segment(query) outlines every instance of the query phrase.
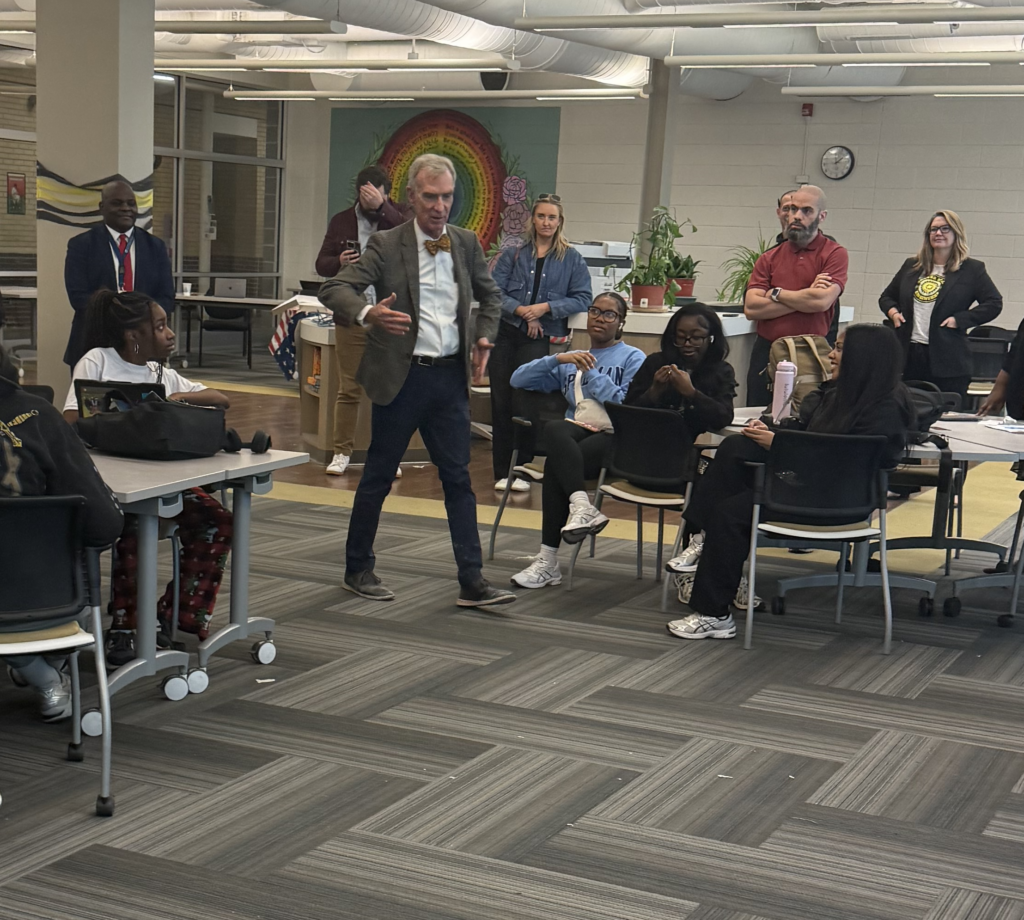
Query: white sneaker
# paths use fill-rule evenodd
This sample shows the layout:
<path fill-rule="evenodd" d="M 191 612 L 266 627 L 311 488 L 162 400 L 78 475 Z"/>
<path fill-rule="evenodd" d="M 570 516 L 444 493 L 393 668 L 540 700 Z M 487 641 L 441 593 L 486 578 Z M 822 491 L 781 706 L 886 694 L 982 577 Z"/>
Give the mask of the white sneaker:
<path fill-rule="evenodd" d="M 538 557 L 529 567 L 511 577 L 511 582 L 520 587 L 531 589 L 541 588 L 550 585 L 557 585 L 561 583 L 561 577 L 560 568 L 556 562 L 552 567 Z"/>
<path fill-rule="evenodd" d="M 403 473 L 400 465 L 396 470 L 394 477 L 394 479 L 402 479 Z"/>
<path fill-rule="evenodd" d="M 691 573 L 696 571 L 703 547 L 704 537 L 700 532 L 692 536 L 686 549 L 679 555 L 669 560 L 666 565 L 668 570 L 678 573 Z"/>
<path fill-rule="evenodd" d="M 685 574 L 675 574 L 674 578 L 677 590 L 677 596 L 680 603 L 685 604 L 689 604 L 696 575 L 687 573 Z"/>
<path fill-rule="evenodd" d="M 526 492 L 530 491 L 530 484 L 526 481 L 522 479 L 513 479 L 510 486 L 508 478 L 502 478 L 496 482 L 494 488 L 496 492 L 503 492 L 510 489 L 514 492 Z"/>
<path fill-rule="evenodd" d="M 749 590 L 749 585 L 747 577 L 745 576 L 741 578 L 732 606 L 741 611 L 746 611 L 747 607 L 747 601 Z M 763 599 L 755 594 L 754 599 L 754 608 L 755 612 L 763 611 L 765 607 Z"/>
<path fill-rule="evenodd" d="M 697 614 L 692 615 L 668 623 L 666 627 L 669 633 L 678 637 L 686 639 L 729 639 L 736 637 L 736 625 L 732 616 L 721 618 L 710 617 Z"/>
<path fill-rule="evenodd" d="M 573 544 L 583 542 L 588 536 L 598 533 L 607 526 L 609 518 L 588 502 L 586 505 L 571 506 L 569 519 L 561 529 L 562 538 L 566 543 Z"/>
<path fill-rule="evenodd" d="M 72 714 L 72 705 L 70 677 L 62 672 L 60 684 L 39 691 L 40 703 L 40 714 L 44 722 L 54 722 L 69 718 Z"/>
<path fill-rule="evenodd" d="M 329 475 L 342 475 L 346 472 L 351 460 L 350 456 L 339 453 L 335 453 L 330 463 L 326 466 L 325 473 Z"/>

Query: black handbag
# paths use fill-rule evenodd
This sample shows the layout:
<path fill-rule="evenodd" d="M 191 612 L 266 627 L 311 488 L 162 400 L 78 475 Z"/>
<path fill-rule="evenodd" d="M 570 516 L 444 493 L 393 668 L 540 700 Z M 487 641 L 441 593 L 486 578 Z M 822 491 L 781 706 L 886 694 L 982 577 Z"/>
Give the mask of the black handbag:
<path fill-rule="evenodd" d="M 87 445 L 101 452 L 138 459 L 167 461 L 211 457 L 226 446 L 225 410 L 221 408 L 195 406 L 177 401 L 146 400 L 127 411 L 106 413 L 79 419 L 75 424 L 78 434 Z"/>

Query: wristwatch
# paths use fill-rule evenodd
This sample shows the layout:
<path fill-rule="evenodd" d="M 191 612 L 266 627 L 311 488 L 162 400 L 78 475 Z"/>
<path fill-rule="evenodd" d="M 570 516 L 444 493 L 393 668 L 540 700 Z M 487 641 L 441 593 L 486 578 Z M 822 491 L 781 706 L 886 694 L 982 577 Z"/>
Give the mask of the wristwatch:
<path fill-rule="evenodd" d="M 774 302 L 779 302 L 779 295 L 781 294 L 782 288 L 780 287 L 774 287 L 769 293 L 770 299 Z"/>

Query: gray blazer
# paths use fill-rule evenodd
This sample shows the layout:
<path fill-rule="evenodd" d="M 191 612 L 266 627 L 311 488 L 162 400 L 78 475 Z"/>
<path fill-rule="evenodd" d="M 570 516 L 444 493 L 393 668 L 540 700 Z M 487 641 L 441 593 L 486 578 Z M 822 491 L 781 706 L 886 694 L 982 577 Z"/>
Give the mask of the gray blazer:
<path fill-rule="evenodd" d="M 374 233 L 358 261 L 343 267 L 337 275 L 323 284 L 319 293 L 321 303 L 332 310 L 336 325 L 351 326 L 366 304 L 363 293 L 367 286 L 373 285 L 379 302 L 394 293 L 397 299 L 390 309 L 405 312 L 413 318 L 405 335 L 395 335 L 375 326 L 368 326 L 366 347 L 356 378 L 374 404 L 389 405 L 394 399 L 406 381 L 418 333 L 419 305 L 419 272 L 418 249 L 414 221 L 409 221 L 396 228 Z M 461 352 L 465 361 L 468 387 L 472 374 L 472 348 L 479 337 L 494 341 L 498 330 L 502 301 L 502 294 L 490 275 L 479 240 L 472 231 L 448 225 L 455 280 L 458 286 L 457 318 Z M 479 304 L 474 328 L 470 329 L 470 304 L 475 299 Z"/>

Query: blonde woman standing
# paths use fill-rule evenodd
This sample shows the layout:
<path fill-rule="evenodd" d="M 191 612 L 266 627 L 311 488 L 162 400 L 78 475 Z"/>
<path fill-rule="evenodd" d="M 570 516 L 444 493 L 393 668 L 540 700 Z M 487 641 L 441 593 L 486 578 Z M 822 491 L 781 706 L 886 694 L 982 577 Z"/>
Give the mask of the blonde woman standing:
<path fill-rule="evenodd" d="M 493 271 L 493 277 L 502 293 L 502 315 L 496 342 L 489 361 L 492 419 L 492 459 L 496 490 L 504 491 L 508 486 L 506 478 L 513 447 L 513 416 L 518 413 L 511 378 L 516 369 L 530 362 L 549 355 L 552 341 L 565 340 L 568 334 L 568 316 L 588 310 L 591 303 L 592 293 L 589 271 L 581 255 L 569 245 L 564 235 L 564 212 L 560 196 L 542 193 L 535 200 L 523 244 L 503 251 Z M 529 484 L 522 480 L 515 480 L 511 487 L 516 491 L 529 491 Z M 518 458 L 522 464 L 532 459 L 532 451 Z"/>
<path fill-rule="evenodd" d="M 987 273 L 984 263 L 968 257 L 969 249 L 963 224 L 958 215 L 951 210 L 939 210 L 932 215 L 925 227 L 923 243 L 916 257 L 908 258 L 879 298 L 880 309 L 894 328 L 905 355 L 904 380 L 924 380 L 935 384 L 944 392 L 955 392 L 965 399 L 972 372 L 971 358 L 966 338 L 969 328 L 993 321 L 1002 311 L 1002 296 Z"/>

